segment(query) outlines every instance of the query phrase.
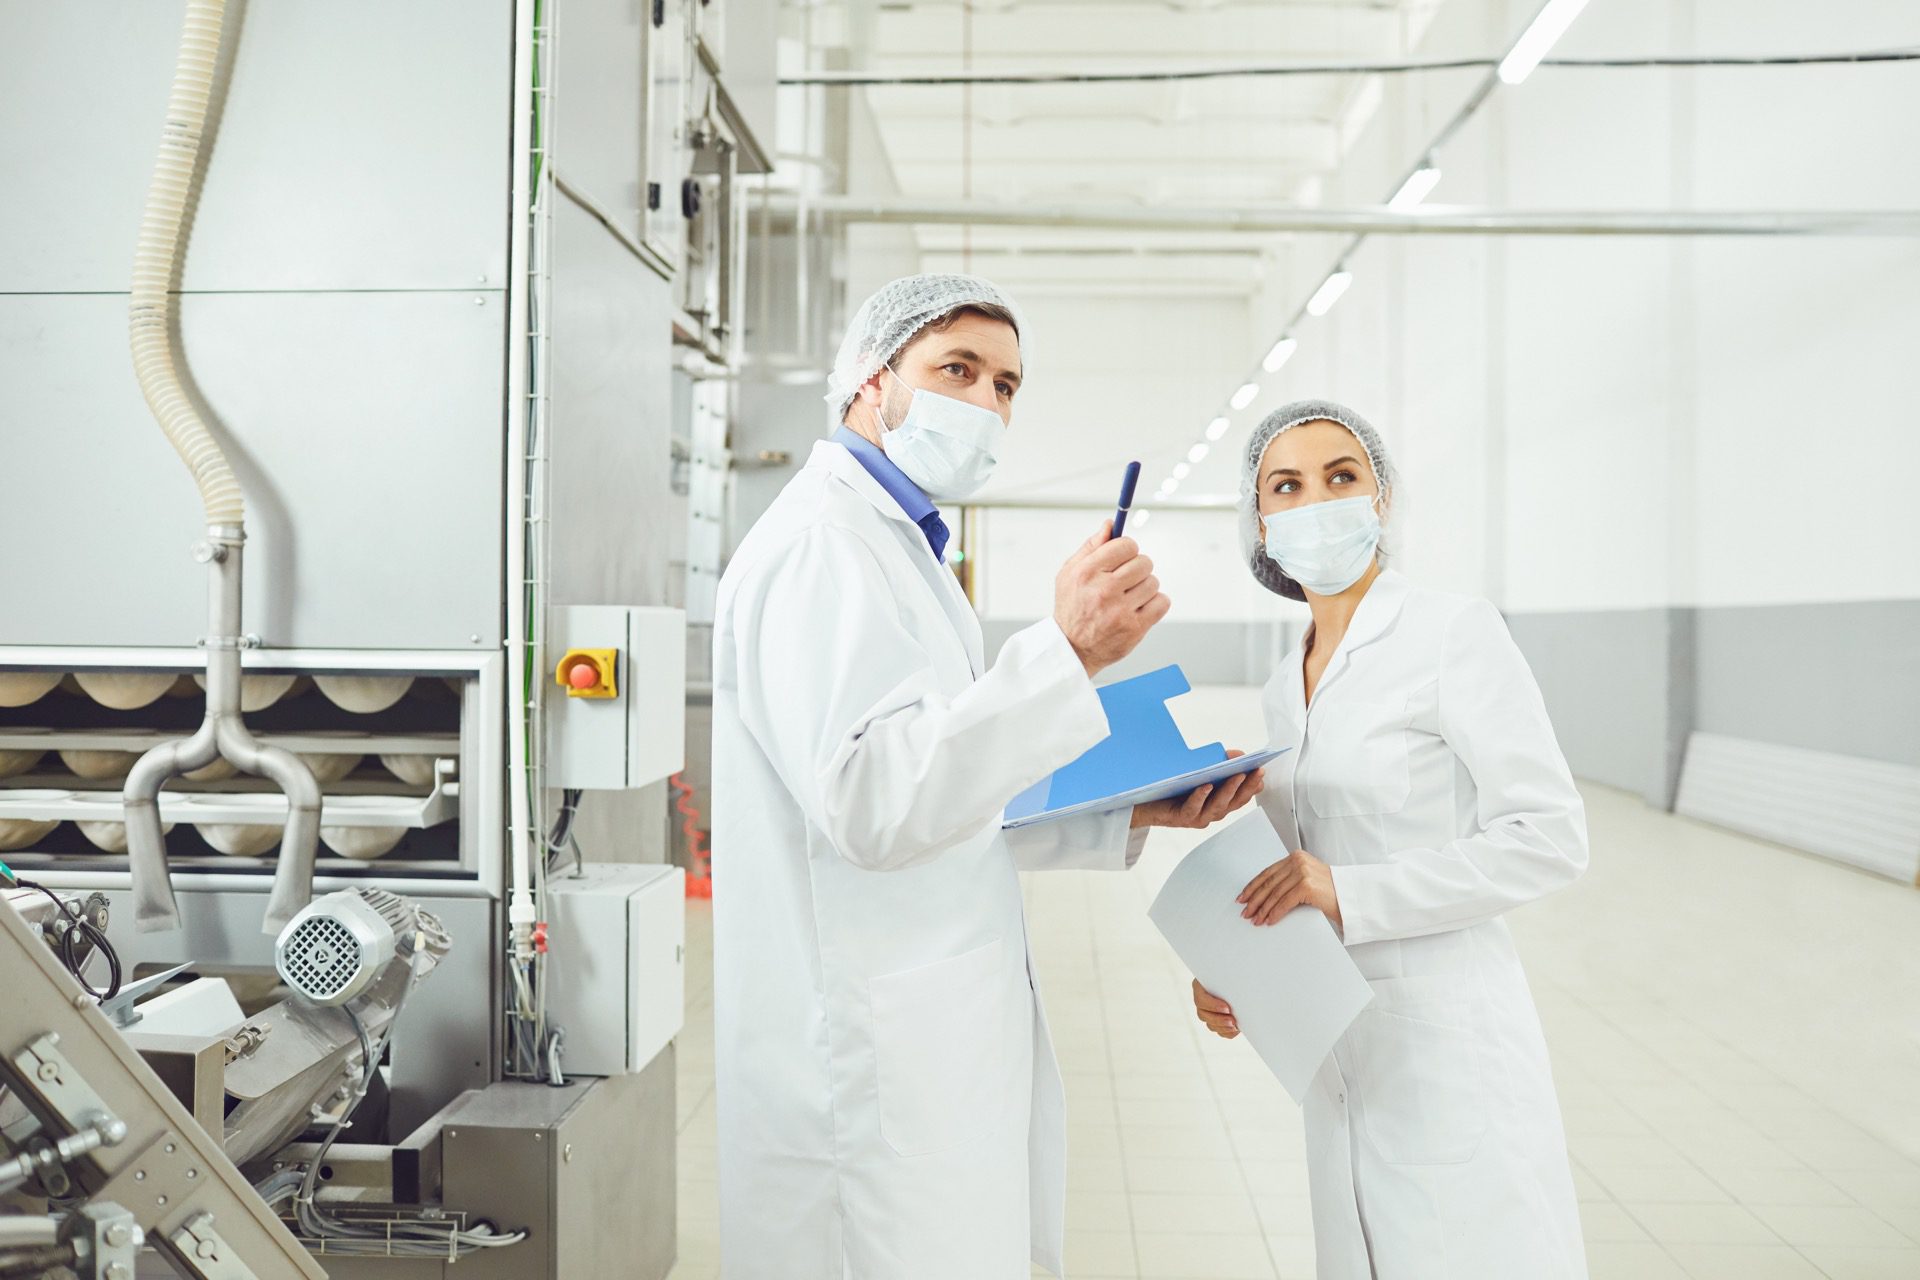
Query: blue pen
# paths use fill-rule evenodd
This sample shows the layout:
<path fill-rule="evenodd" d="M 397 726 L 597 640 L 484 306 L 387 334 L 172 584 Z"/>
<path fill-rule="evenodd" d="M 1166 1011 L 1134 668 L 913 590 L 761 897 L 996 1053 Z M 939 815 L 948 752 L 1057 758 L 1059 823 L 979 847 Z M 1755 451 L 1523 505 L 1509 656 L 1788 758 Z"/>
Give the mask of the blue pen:
<path fill-rule="evenodd" d="M 1125 469 L 1116 515 L 1112 525 L 1112 537 L 1117 539 L 1122 535 L 1128 515 L 1132 505 L 1141 468 L 1140 461 L 1131 461 Z"/>

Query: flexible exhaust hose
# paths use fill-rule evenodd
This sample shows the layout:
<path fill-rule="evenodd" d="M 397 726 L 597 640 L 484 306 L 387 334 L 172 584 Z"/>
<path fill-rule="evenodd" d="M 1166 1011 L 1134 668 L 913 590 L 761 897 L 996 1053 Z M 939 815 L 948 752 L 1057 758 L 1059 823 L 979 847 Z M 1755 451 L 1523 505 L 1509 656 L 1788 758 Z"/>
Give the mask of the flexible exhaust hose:
<path fill-rule="evenodd" d="M 192 473 L 200 492 L 208 526 L 241 526 L 244 519 L 244 496 L 222 449 L 199 416 L 180 382 L 172 324 L 173 286 L 183 246 L 186 211 L 203 148 L 203 134 L 223 32 L 225 0 L 188 0 L 179 54 L 160 145 L 139 229 L 130 299 L 130 341 L 136 377 L 147 404 L 167 438 Z"/>
<path fill-rule="evenodd" d="M 171 885 L 158 797 L 168 779 L 224 758 L 245 771 L 278 783 L 288 798 L 289 810 L 262 930 L 274 935 L 310 900 L 322 799 L 318 781 L 296 754 L 257 741 L 244 725 L 241 712 L 242 591 L 244 497 L 227 459 L 188 398 L 179 378 L 177 345 L 172 326 L 172 288 L 183 246 L 186 210 L 205 145 L 204 130 L 223 34 L 225 0 L 189 0 L 161 145 L 139 231 L 130 307 L 130 336 L 136 375 L 151 412 L 195 478 L 205 509 L 209 535 L 201 557 L 210 567 L 206 718 L 190 739 L 162 742 L 143 755 L 128 775 L 124 796 L 130 877 L 138 931 L 178 929 L 181 920 Z"/>

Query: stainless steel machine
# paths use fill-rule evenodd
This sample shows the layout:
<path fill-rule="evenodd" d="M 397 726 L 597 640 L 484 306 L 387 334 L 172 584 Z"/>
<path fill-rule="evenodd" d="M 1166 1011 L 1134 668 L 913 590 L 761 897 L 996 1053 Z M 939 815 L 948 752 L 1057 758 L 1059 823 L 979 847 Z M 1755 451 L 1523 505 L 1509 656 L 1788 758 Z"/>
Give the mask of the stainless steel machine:
<path fill-rule="evenodd" d="M 324 1159 L 305 1223 L 290 1198 L 274 1207 L 330 1275 L 663 1275 L 673 1261 L 673 1033 L 679 1025 L 679 877 L 669 869 L 667 778 L 682 769 L 687 655 L 702 651 L 728 487 L 725 439 L 741 349 L 742 179 L 770 167 L 776 16 L 771 0 L 273 0 L 180 0 L 96 10 L 1 0 L 0 83 L 36 126 L 0 132 L 0 171 L 33 175 L 0 208 L 0 513 L 0 860 L 102 919 L 133 999 L 97 1019 L 182 1108 L 168 1125 L 197 1124 L 260 1204 Z M 409 1223 L 425 1212 L 484 1220 L 511 1242 L 428 1259 L 313 1224 Z M 391 948 L 385 969 L 339 1005 L 312 983 L 326 965 L 289 930 L 358 936 L 354 920 Z M 56 1027 L 10 1005 L 0 1013 L 0 1054 L 12 1058 Z M 618 1267 L 594 1268 L 595 1223 L 622 1223 Z M 485 1153 L 525 1141 L 551 1156 L 503 1166 Z M 694 498 L 674 482 L 675 458 L 698 460 Z M 507 1213 L 538 1184 L 550 1193 L 541 1212 Z M 255 1274 L 314 1274 L 268 1258 Z M 56 934 L 68 913 L 36 906 Z"/>

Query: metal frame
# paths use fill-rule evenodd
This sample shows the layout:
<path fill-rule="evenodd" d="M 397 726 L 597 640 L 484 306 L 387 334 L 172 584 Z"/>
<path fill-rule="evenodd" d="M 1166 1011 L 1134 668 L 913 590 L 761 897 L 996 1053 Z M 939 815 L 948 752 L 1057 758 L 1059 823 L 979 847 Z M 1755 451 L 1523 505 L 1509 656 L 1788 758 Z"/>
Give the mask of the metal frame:
<path fill-rule="evenodd" d="M 181 1275 L 325 1280 L 325 1274 L 260 1199 L 214 1139 L 194 1119 L 12 910 L 0 905 L 0 971 L 9 975 L 10 999 L 0 1003 L 0 1050 L 8 1081 L 50 1138 L 79 1131 L 74 1099 L 126 1125 L 124 1139 L 98 1147 L 65 1165 L 65 1171 L 92 1200 L 124 1206 Z"/>
<path fill-rule="evenodd" d="M 389 674 L 464 677 L 459 745 L 462 785 L 455 800 L 460 828 L 459 875 L 475 878 L 487 896 L 498 897 L 503 892 L 504 814 L 500 790 L 488 781 L 506 776 L 500 718 L 505 703 L 503 654 L 450 651 L 386 651 L 263 649 L 242 652 L 243 671 L 310 674 Z M 195 649 L 79 648 L 0 646 L 0 670 L 71 670 L 176 671 L 186 675 L 203 668 L 204 657 Z M 121 888 L 127 885 L 128 872 L 66 871 L 47 866 L 40 876 L 51 884 Z M 174 878 L 177 884 L 199 887 L 253 885 L 259 878 L 248 875 L 180 872 Z M 431 893 L 446 893 L 453 883 L 437 871 L 421 878 Z M 377 878 L 379 883 L 407 883 L 406 873 Z M 321 876 L 314 883 L 341 883 L 344 878 Z M 350 878 L 344 884 L 371 883 L 367 879 Z"/>

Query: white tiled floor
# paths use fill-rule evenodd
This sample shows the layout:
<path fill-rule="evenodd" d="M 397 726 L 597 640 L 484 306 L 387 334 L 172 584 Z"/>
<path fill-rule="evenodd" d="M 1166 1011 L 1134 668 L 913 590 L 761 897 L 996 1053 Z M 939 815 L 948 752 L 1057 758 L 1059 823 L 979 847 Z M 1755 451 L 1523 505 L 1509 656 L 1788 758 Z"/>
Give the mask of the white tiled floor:
<path fill-rule="evenodd" d="M 1920 892 L 1651 810 L 1624 793 L 1587 787 L 1593 867 L 1571 891 L 1512 916 L 1553 1050 L 1594 1280 L 1914 1280 L 1920 1276 Z M 1029 880 L 1030 923 L 1070 1100 L 1068 1268 L 1074 1278 L 1129 1277 L 1191 1280 L 1312 1277 L 1313 1252 L 1298 1112 L 1243 1044 L 1217 1042 L 1193 1022 L 1185 974 L 1145 918 L 1145 906 L 1195 835 L 1160 832 L 1132 875 L 1057 874 Z M 687 1028 L 680 1045 L 681 1280 L 718 1275 L 708 914 L 692 903 Z M 1180 719 L 1236 746 L 1261 739 L 1256 699 L 1246 690 L 1201 690 Z"/>

